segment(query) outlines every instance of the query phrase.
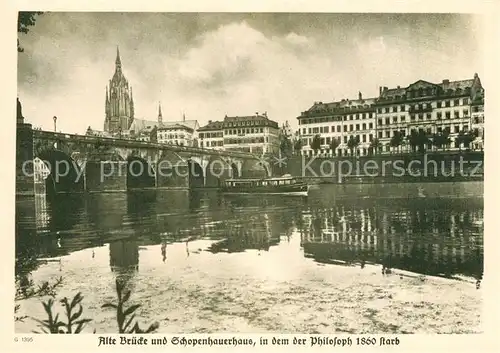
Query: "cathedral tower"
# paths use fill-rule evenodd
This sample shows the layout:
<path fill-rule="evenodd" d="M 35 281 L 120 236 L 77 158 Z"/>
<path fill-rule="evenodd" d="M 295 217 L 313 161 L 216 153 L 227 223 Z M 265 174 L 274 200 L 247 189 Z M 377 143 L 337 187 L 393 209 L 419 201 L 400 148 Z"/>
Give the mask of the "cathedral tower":
<path fill-rule="evenodd" d="M 129 84 L 122 71 L 121 60 L 118 46 L 115 64 L 115 72 L 106 89 L 105 106 L 105 116 L 104 131 L 108 132 L 113 134 L 129 130 L 134 118 L 134 106 L 131 86 L 129 89 Z"/>

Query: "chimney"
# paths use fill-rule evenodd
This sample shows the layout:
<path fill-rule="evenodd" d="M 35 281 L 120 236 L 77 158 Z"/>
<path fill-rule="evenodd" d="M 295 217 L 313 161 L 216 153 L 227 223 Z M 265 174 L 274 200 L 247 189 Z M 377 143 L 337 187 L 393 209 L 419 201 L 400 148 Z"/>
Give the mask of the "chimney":
<path fill-rule="evenodd" d="M 360 92 L 358 92 L 359 100 L 362 100 L 362 93 Z"/>
<path fill-rule="evenodd" d="M 400 86 L 398 84 L 397 89 L 400 89 Z"/>
<path fill-rule="evenodd" d="M 267 118 L 267 112 L 268 111 L 264 112 L 263 116 Z"/>
<path fill-rule="evenodd" d="M 379 95 L 381 95 L 383 91 L 383 87 L 381 86 L 379 86 Z"/>
<path fill-rule="evenodd" d="M 208 124 L 211 124 L 212 122 L 212 120 L 208 120 Z"/>
<path fill-rule="evenodd" d="M 384 87 L 384 92 L 388 90 L 388 87 Z"/>
<path fill-rule="evenodd" d="M 449 84 L 449 79 L 445 79 L 441 82 L 446 85 L 447 84 Z"/>

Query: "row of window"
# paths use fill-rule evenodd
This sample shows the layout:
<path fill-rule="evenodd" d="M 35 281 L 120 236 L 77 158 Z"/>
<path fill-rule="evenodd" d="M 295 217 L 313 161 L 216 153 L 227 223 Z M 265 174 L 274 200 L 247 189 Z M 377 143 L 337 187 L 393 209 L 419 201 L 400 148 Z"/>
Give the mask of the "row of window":
<path fill-rule="evenodd" d="M 369 129 L 373 129 L 373 123 L 356 124 L 344 125 L 331 126 L 331 131 L 329 126 L 317 127 L 311 128 L 305 129 L 307 128 L 302 128 L 302 135 L 311 134 L 337 132 L 341 132 L 341 127 L 343 126 L 343 132 L 354 131 L 360 131 Z M 298 131 L 300 135 L 300 128 Z"/>
<path fill-rule="evenodd" d="M 206 133 L 200 132 L 199 134 L 199 138 L 201 139 L 208 138 L 212 138 L 223 137 L 223 135 L 222 131 L 219 131 L 215 132 L 204 132 Z"/>
<path fill-rule="evenodd" d="M 305 119 L 299 119 L 299 125 L 306 124 L 310 124 L 328 122 L 339 121 L 356 120 L 365 119 L 369 119 L 373 118 L 373 113 L 369 112 L 371 113 L 362 113 L 347 115 L 339 116 L 321 117 Z"/>
<path fill-rule="evenodd" d="M 216 147 L 223 146 L 224 144 L 222 140 L 218 141 L 204 141 L 206 142 L 200 141 L 200 147 Z"/>
<path fill-rule="evenodd" d="M 260 136 L 262 137 L 254 137 L 237 139 L 233 138 L 228 138 L 224 139 L 224 144 L 240 144 L 259 143 L 268 143 L 270 138 L 266 137 L 268 136 L 264 137 Z"/>
<path fill-rule="evenodd" d="M 159 133 L 158 136 L 158 140 L 171 139 L 181 139 L 188 138 L 192 137 L 190 135 L 178 134 L 165 134 Z"/>
<path fill-rule="evenodd" d="M 394 116 L 391 121 L 391 117 L 381 118 L 378 119 L 378 126 L 387 125 L 401 123 L 406 123 L 406 116 L 400 116 L 398 121 L 398 116 Z M 418 116 L 418 120 L 432 120 L 432 113 L 426 113 L 425 115 L 421 113 L 419 114 L 410 114 L 410 121 L 412 122 L 416 121 Z M 465 108 L 462 112 L 462 118 L 469 118 L 469 110 Z M 460 119 L 460 112 L 456 110 L 452 112 L 454 119 Z M 436 112 L 436 119 L 443 119 L 443 116 L 442 112 Z M 447 111 L 444 115 L 445 119 L 451 119 L 451 112 Z"/>
<path fill-rule="evenodd" d="M 463 125 L 462 129 L 459 125 L 450 125 L 452 126 L 438 127 L 436 128 L 436 132 L 439 133 L 446 131 L 449 133 L 459 133 L 461 129 L 466 132 L 469 128 L 468 125 Z M 404 137 L 406 136 L 406 132 L 405 130 L 401 130 L 395 129 L 396 130 L 392 130 L 378 131 L 378 138 L 390 138 L 396 134 L 396 132 L 399 132 Z M 432 134 L 433 132 L 431 127 L 426 127 L 428 128 L 419 128 L 418 130 L 426 131 L 427 134 Z M 416 131 L 418 131 L 415 129 L 411 129 Z"/>
<path fill-rule="evenodd" d="M 277 128 L 278 128 L 278 124 L 276 122 L 269 120 L 249 120 L 245 121 L 227 122 L 224 122 L 224 127 L 234 127 L 253 126 L 273 126 Z"/>
<path fill-rule="evenodd" d="M 359 135 L 350 135 L 358 139 L 362 143 L 371 142 L 373 139 L 373 134 L 363 134 Z M 320 140 L 320 144 L 323 145 L 329 145 L 332 141 L 332 137 L 321 137 Z M 302 145 L 305 146 L 309 146 L 312 142 L 313 138 L 303 138 L 302 141 Z M 343 136 L 343 138 L 339 141 L 342 143 L 347 144 L 347 143 L 350 138 L 350 136 Z"/>
<path fill-rule="evenodd" d="M 433 108 L 451 107 L 451 102 L 453 102 L 453 106 L 460 106 L 460 99 L 456 99 L 454 100 L 439 101 L 431 103 L 422 103 L 414 105 L 408 105 L 410 111 L 416 111 L 429 110 Z M 381 114 L 382 113 L 391 113 L 399 112 L 405 112 L 407 106 L 403 104 L 403 105 L 388 107 L 381 108 L 377 108 L 377 113 Z M 469 105 L 469 98 L 462 98 L 461 103 L 463 105 Z"/>
<path fill-rule="evenodd" d="M 465 94 L 470 95 L 470 87 L 466 87 L 465 89 L 457 88 L 456 90 L 450 89 L 446 90 L 446 91 L 435 88 L 429 87 L 425 89 L 421 88 L 413 90 L 409 90 L 408 95 L 402 94 L 404 95 L 399 95 L 391 96 L 386 98 L 384 97 L 380 97 L 380 100 L 388 99 L 401 100 L 405 100 L 408 98 L 416 98 L 430 96 L 441 96 L 443 93 L 447 95 L 460 95 Z"/>

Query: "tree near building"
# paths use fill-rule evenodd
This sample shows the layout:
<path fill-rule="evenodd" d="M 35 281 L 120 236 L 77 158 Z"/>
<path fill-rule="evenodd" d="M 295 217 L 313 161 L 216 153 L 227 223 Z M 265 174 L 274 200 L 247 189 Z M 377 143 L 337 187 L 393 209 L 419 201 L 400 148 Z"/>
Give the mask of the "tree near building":
<path fill-rule="evenodd" d="M 474 141 L 476 137 L 474 131 L 469 131 L 461 130 L 456 138 L 457 143 L 459 147 L 459 150 L 461 150 L 462 143 L 464 146 L 464 148 L 469 148 L 472 141 Z"/>
<path fill-rule="evenodd" d="M 313 138 L 310 145 L 311 148 L 314 152 L 314 154 L 317 154 L 317 151 L 320 150 L 321 146 L 321 139 L 319 134 L 316 134 Z"/>
<path fill-rule="evenodd" d="M 400 147 L 403 144 L 404 138 L 403 134 L 399 131 L 395 131 L 394 134 L 391 139 L 389 144 L 390 144 L 391 147 L 399 149 L 398 150 L 399 153 Z"/>
<path fill-rule="evenodd" d="M 377 154 L 380 150 L 381 146 L 382 146 L 378 138 L 374 138 L 371 142 L 369 148 L 373 154 Z"/>
<path fill-rule="evenodd" d="M 417 143 L 419 150 L 419 152 L 423 153 L 428 145 L 429 145 L 431 141 L 430 142 L 429 135 L 423 130 L 419 130 L 417 136 Z"/>
<path fill-rule="evenodd" d="M 335 157 L 336 155 L 336 150 L 340 144 L 340 138 L 336 137 L 332 137 L 332 139 L 330 143 L 330 148 L 332 151 L 332 153 Z"/>
<path fill-rule="evenodd" d="M 300 153 L 302 149 L 302 141 L 299 137 L 294 143 L 293 146 L 294 150 L 294 154 L 300 154 Z"/>
<path fill-rule="evenodd" d="M 407 137 L 408 142 L 410 146 L 412 152 L 415 152 L 419 141 L 418 134 L 415 130 L 411 130 L 410 134 Z"/>
<path fill-rule="evenodd" d="M 288 136 L 284 135 L 281 135 L 280 138 L 280 144 L 279 149 L 280 147 L 280 152 L 285 156 L 291 156 L 293 152 L 293 146 L 291 141 Z"/>
<path fill-rule="evenodd" d="M 351 135 L 347 143 L 347 146 L 351 152 L 351 155 L 355 155 L 355 153 L 353 152 L 357 151 L 357 147 L 359 146 L 360 142 L 359 136 L 354 137 L 354 136 Z"/>

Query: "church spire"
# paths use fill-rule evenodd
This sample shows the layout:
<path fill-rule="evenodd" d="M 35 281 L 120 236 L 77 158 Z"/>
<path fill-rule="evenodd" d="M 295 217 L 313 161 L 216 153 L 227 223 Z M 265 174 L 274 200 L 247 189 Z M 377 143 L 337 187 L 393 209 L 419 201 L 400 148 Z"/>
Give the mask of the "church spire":
<path fill-rule="evenodd" d="M 161 126 L 162 122 L 162 117 L 161 106 L 161 102 L 159 102 L 158 118 L 158 122 Z"/>
<path fill-rule="evenodd" d="M 121 62 L 119 50 L 119 48 L 117 45 L 117 53 L 115 63 L 117 69 L 121 69 Z"/>

